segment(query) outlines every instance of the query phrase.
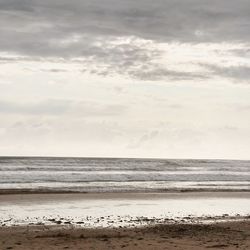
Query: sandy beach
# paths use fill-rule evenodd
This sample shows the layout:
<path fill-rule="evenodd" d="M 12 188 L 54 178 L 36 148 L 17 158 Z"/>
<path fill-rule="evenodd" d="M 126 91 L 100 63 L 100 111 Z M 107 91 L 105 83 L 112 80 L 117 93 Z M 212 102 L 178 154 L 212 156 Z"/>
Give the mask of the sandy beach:
<path fill-rule="evenodd" d="M 125 227 L 144 226 L 174 222 L 198 223 L 205 220 L 213 222 L 215 221 L 237 219 L 246 217 L 250 215 L 250 194 L 247 192 L 192 192 L 188 193 L 99 193 L 51 194 L 20 194 L 0 195 L 0 226 L 27 225 L 57 225 L 61 224 L 66 225 L 73 225 L 87 227 Z"/>
<path fill-rule="evenodd" d="M 146 250 L 167 249 L 171 250 L 174 249 L 190 250 L 207 249 L 244 249 L 246 250 L 250 248 L 250 220 L 238 222 L 217 223 L 209 225 L 191 224 L 156 225 L 152 227 L 132 228 L 110 228 L 94 229 L 78 228 L 67 226 L 37 226 L 15 227 L 0 227 L 0 249 L 18 249 L 22 250 L 37 249 L 94 249 L 98 250 L 105 249 L 142 249 Z"/>
<path fill-rule="evenodd" d="M 0 249 L 18 249 L 22 250 L 33 249 L 157 249 L 250 249 L 250 229 L 249 192 L 192 192 L 190 193 L 122 193 L 68 194 L 0 194 Z"/>

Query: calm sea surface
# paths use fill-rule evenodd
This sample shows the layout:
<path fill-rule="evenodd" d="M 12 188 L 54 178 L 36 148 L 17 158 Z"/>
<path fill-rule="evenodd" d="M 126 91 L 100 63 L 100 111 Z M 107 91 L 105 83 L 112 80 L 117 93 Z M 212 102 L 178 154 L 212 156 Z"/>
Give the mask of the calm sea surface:
<path fill-rule="evenodd" d="M 101 158 L 61 158 L 39 157 L 0 157 L 0 192 L 7 189 L 16 190 L 23 190 L 38 191 L 42 190 L 49 191 L 67 191 L 90 192 L 157 192 L 180 191 L 192 191 L 196 190 L 211 191 L 219 191 L 224 190 L 239 191 L 241 190 L 250 191 L 250 161 L 214 160 L 176 160 L 154 159 L 123 159 Z"/>

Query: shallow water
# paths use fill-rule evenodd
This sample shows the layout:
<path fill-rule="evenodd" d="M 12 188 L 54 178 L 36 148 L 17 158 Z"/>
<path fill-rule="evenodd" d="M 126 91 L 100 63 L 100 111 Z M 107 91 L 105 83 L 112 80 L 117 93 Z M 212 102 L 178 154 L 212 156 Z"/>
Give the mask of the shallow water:
<path fill-rule="evenodd" d="M 227 215 L 228 216 L 246 216 L 250 214 L 250 200 L 247 194 L 237 197 L 228 195 L 227 197 L 193 195 L 189 196 L 183 195 L 174 195 L 158 196 L 153 194 L 143 195 L 132 195 L 128 196 L 121 194 L 117 196 L 104 196 L 100 195 L 88 196 L 84 195 L 80 196 L 69 195 L 35 195 L 31 196 L 27 195 L 14 196 L 0 196 L 0 222 L 5 225 L 22 224 L 37 223 L 54 224 L 49 220 L 61 221 L 61 223 L 80 224 L 87 226 L 118 226 L 141 225 L 144 223 L 148 223 L 151 218 L 154 223 L 166 222 L 173 219 L 178 221 L 186 217 L 211 217 Z"/>

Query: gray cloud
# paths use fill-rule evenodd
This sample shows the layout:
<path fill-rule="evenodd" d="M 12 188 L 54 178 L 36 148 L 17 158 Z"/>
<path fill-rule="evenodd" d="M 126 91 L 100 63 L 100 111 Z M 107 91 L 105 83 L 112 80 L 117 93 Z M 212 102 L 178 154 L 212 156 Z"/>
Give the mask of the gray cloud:
<path fill-rule="evenodd" d="M 87 72 L 93 74 L 101 76 L 108 76 L 118 74 L 125 75 L 128 77 L 137 79 L 142 80 L 155 81 L 164 79 L 171 80 L 176 80 L 180 81 L 185 80 L 201 80 L 211 78 L 206 72 L 202 73 L 178 71 L 176 70 L 170 70 L 165 66 L 152 62 L 153 58 L 145 56 L 144 60 L 137 58 L 135 53 L 133 60 L 132 57 L 129 59 L 127 58 L 119 62 L 111 56 L 107 61 L 107 58 L 101 58 L 97 61 L 103 63 L 101 66 L 99 65 L 93 67 L 94 62 L 91 63 L 83 62 L 84 66 L 83 73 Z"/>
<path fill-rule="evenodd" d="M 31 103 L 31 102 L 27 103 L 23 103 L 7 101 L 0 101 L 0 112 L 3 113 L 25 114 L 38 115 L 44 114 L 55 115 L 61 114 L 66 112 L 69 107 L 69 103 L 68 101 L 56 100 L 45 100 L 47 101 L 35 102 Z"/>
<path fill-rule="evenodd" d="M 51 69 L 43 69 L 40 71 L 44 72 L 55 73 L 59 73 L 68 72 L 68 71 L 64 69 L 61 69 L 57 68 L 59 69 L 53 68 Z"/>
<path fill-rule="evenodd" d="M 138 148 L 140 147 L 145 143 L 149 142 L 159 135 L 159 131 L 157 130 L 153 130 L 155 131 L 152 131 L 143 135 L 138 139 L 135 141 L 134 141 L 127 146 L 127 147 L 132 149 L 134 148 Z"/>
<path fill-rule="evenodd" d="M 18 48 L 31 53 L 45 50 L 47 53 L 51 52 L 53 39 L 58 40 L 66 38 L 71 35 L 76 34 L 82 34 L 106 36 L 121 36 L 126 35 L 140 37 L 148 39 L 168 41 L 171 40 L 199 42 L 202 41 L 217 41 L 240 40 L 245 41 L 250 37 L 249 28 L 250 22 L 249 18 L 250 10 L 249 2 L 246 0 L 232 1 L 234 0 L 221 0 L 223 1 L 209 0 L 202 1 L 196 0 L 178 0 L 174 1 L 168 0 L 165 1 L 157 0 L 153 2 L 149 0 L 126 1 L 118 0 L 97 1 L 93 0 L 80 1 L 76 0 L 69 1 L 65 0 L 44 1 L 32 0 L 21 1 L 15 0 L 1 0 L 0 3 L 2 28 L 1 29 L 5 34 L 0 41 L 3 43 L 13 35 L 19 38 L 18 42 L 15 40 L 5 44 L 6 48 Z M 73 47 L 70 52 L 74 52 Z M 53 51 L 58 53 L 58 49 Z M 30 49 L 27 45 L 31 45 Z M 57 49 L 55 45 L 53 49 Z"/>
<path fill-rule="evenodd" d="M 49 115 L 56 116 L 65 114 L 69 115 L 73 115 L 87 117 L 96 116 L 100 117 L 109 116 L 116 116 L 122 114 L 127 109 L 122 105 L 116 105 L 112 104 L 108 105 L 101 105 L 97 103 L 81 101 L 77 101 L 58 99 L 51 99 L 47 100 L 34 102 L 18 102 L 4 101 L 0 101 L 0 113 L 11 114 L 17 114 L 24 115 L 22 114 L 31 115 Z"/>
<path fill-rule="evenodd" d="M 241 65 L 235 66 L 228 66 L 222 67 L 214 65 L 208 64 L 203 64 L 201 65 L 211 71 L 213 75 L 221 76 L 226 78 L 230 78 L 234 80 L 236 83 L 239 82 L 245 82 L 250 83 L 250 66 Z"/>
<path fill-rule="evenodd" d="M 176 80 L 180 81 L 181 80 L 189 80 L 202 79 L 206 79 L 210 77 L 205 74 L 189 72 L 176 71 L 172 70 L 168 70 L 168 69 L 156 64 L 157 65 L 150 65 L 149 69 L 143 70 L 143 68 L 139 70 L 132 70 L 128 73 L 131 75 L 142 80 L 159 80 L 163 79 Z"/>
<path fill-rule="evenodd" d="M 250 6 L 247 0 L 236 1 L 232 0 L 206 0 L 202 1 L 196 0 L 158 0 L 154 1 L 148 0 L 127 1 L 119 0 L 108 0 L 104 1 L 90 0 L 83 1 L 77 0 L 68 1 L 64 0 L 45 1 L 31 0 L 0 0 L 0 52 L 11 53 L 33 58 L 33 60 L 51 59 L 62 60 L 74 60 L 82 57 L 83 71 L 102 76 L 117 74 L 121 74 L 141 80 L 157 80 L 162 79 L 175 80 L 204 79 L 208 78 L 207 74 L 182 72 L 167 69 L 156 63 L 162 52 L 156 49 L 150 49 L 145 45 L 138 44 L 134 41 L 124 42 L 120 44 L 111 43 L 119 37 L 126 37 L 148 39 L 156 42 L 182 42 L 186 43 L 221 42 L 241 43 L 249 44 L 250 34 Z M 1 57 L 0 61 L 5 63 L 24 59 L 18 57 L 14 59 Z M 242 78 L 246 75 L 246 71 L 231 73 Z M 243 50 L 234 52 L 243 57 L 247 55 Z M 90 62 L 103 63 L 94 67 L 90 66 Z M 52 69 L 51 72 L 59 72 Z"/>
<path fill-rule="evenodd" d="M 226 0 L 219 1 L 213 0 L 207 0 L 203 1 L 195 0 L 178 0 L 174 1 L 168 0 L 165 1 L 157 0 L 153 2 L 149 0 L 126 1 L 118 0 L 97 1 L 89 0 L 84 1 L 74 0 L 70 2 L 66 0 L 45 1 L 31 0 L 22 1 L 16 0 L 0 0 L 0 14 L 1 30 L 0 46 L 2 51 L 11 51 L 21 53 L 26 55 L 51 56 L 78 56 L 85 53 L 96 53 L 96 51 L 89 51 L 88 45 L 97 39 L 104 40 L 110 36 L 132 36 L 159 41 L 212 42 L 217 41 L 239 41 L 248 42 L 250 35 L 249 29 L 250 23 L 250 6 L 248 0 L 238 0 L 240 1 Z M 66 41 L 71 37 L 76 37 L 79 35 L 78 39 Z"/>

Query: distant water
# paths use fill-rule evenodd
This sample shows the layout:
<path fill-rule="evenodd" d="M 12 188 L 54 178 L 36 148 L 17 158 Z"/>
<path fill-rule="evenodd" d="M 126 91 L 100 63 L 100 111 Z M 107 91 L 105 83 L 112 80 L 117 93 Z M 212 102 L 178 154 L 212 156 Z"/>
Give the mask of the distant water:
<path fill-rule="evenodd" d="M 0 157 L 0 192 L 4 190 L 49 191 L 107 192 L 157 192 L 180 191 L 220 191 L 224 190 L 237 191 L 250 191 L 250 161 L 214 160 L 180 160 L 152 159 L 123 159 L 101 158 L 62 158 L 40 157 Z"/>

